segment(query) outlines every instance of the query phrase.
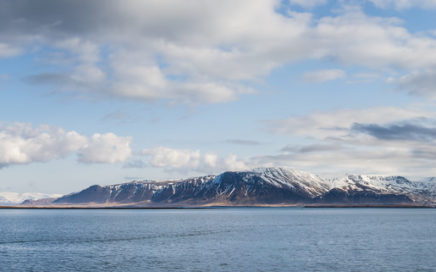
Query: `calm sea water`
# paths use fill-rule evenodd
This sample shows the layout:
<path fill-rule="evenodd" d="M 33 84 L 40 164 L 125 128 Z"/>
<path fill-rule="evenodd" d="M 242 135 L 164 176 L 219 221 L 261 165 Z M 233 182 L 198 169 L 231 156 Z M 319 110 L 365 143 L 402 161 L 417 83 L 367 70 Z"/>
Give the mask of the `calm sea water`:
<path fill-rule="evenodd" d="M 0 210 L 0 271 L 291 271 L 436 271 L 436 209 L 345 209 L 263 208 L 228 208 L 222 209 L 179 210 Z"/>

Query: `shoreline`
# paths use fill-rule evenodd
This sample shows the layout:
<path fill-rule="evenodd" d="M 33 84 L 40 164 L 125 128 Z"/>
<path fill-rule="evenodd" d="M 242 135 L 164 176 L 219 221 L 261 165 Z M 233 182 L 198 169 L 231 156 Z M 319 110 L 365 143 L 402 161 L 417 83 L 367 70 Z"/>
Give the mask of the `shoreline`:
<path fill-rule="evenodd" d="M 436 208 L 434 205 L 418 205 L 388 204 L 335 204 L 318 205 L 306 204 L 293 204 L 289 205 L 215 205 L 193 206 L 131 206 L 127 205 L 119 206 L 97 206 L 72 205 L 58 206 L 29 206 L 13 205 L 9 206 L 5 205 L 0 207 L 0 209 L 30 209 L 53 210 L 58 209 L 77 210 L 84 209 L 82 210 L 99 209 L 111 209 L 115 210 L 120 209 L 146 209 L 150 210 L 157 209 L 165 210 L 172 209 L 209 209 L 232 208 L 395 208 L 408 208 L 429 209 Z"/>

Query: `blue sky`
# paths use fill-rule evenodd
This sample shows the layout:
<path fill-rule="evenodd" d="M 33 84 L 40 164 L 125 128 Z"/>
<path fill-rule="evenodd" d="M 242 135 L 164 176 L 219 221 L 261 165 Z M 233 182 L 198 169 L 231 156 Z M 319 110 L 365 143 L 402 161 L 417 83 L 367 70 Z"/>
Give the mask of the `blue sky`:
<path fill-rule="evenodd" d="M 93 184 L 112 184 L 138 179 L 166 179 L 218 173 L 227 170 L 242 170 L 263 166 L 285 166 L 328 176 L 342 175 L 346 173 L 421 176 L 436 176 L 436 114 L 434 110 L 436 94 L 436 0 L 400 1 L 381 0 L 341 1 L 320 0 L 198 1 L 61 1 L 1 0 L 0 5 L 0 192 L 68 193 Z"/>

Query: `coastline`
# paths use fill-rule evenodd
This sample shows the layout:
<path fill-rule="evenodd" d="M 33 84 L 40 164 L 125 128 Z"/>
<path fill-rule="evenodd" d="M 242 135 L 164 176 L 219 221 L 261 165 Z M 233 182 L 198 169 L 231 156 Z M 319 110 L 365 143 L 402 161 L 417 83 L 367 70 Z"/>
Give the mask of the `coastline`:
<path fill-rule="evenodd" d="M 124 205 L 56 205 L 34 206 L 21 205 L 1 206 L 0 209 L 71 209 L 69 210 L 76 209 L 208 209 L 231 208 L 416 208 L 423 209 L 421 208 L 429 209 L 436 208 L 436 205 L 431 205 L 417 204 L 413 205 L 407 204 L 327 204 L 323 205 L 315 204 L 296 204 L 276 205 L 261 204 L 257 205 L 189 205 L 185 206 L 181 205 L 175 206 L 146 206 Z"/>

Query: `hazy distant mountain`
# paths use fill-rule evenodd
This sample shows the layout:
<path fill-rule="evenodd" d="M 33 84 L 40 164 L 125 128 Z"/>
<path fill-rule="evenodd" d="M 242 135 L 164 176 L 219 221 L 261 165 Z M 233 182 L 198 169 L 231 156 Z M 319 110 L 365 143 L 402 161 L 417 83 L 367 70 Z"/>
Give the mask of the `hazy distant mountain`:
<path fill-rule="evenodd" d="M 44 198 L 40 199 L 28 199 L 22 202 L 21 204 L 23 205 L 36 206 L 40 206 L 49 205 L 53 203 L 57 198 Z"/>
<path fill-rule="evenodd" d="M 13 205 L 21 203 L 26 200 L 34 200 L 46 198 L 50 198 L 55 199 L 61 196 L 60 194 L 54 194 L 34 193 L 26 193 L 6 192 L 0 192 L 0 205 Z"/>
<path fill-rule="evenodd" d="M 374 176 L 351 175 L 338 179 L 323 179 L 316 175 L 301 171 L 284 168 L 259 168 L 251 171 L 233 172 L 225 172 L 216 176 L 212 175 L 174 181 L 137 181 L 121 184 L 105 186 L 94 185 L 82 191 L 63 196 L 53 201 L 53 204 L 69 204 L 114 203 L 153 206 L 180 205 L 243 205 L 278 204 L 399 204 L 413 203 L 424 204 L 432 204 L 436 199 L 436 184 L 434 179 L 427 179 L 420 181 L 411 181 L 403 177 L 397 176 L 388 177 Z"/>

